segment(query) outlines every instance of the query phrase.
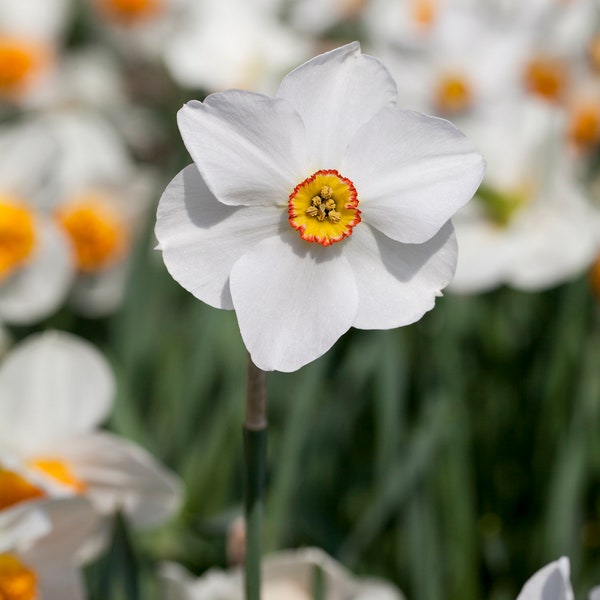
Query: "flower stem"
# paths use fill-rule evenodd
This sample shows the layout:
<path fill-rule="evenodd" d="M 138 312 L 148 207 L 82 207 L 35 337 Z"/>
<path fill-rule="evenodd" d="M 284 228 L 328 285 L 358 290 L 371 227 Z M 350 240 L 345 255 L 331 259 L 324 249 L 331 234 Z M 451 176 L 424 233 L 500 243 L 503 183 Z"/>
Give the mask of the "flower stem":
<path fill-rule="evenodd" d="M 266 464 L 267 423 L 266 412 L 266 373 L 254 365 L 249 355 L 248 357 L 246 405 L 246 413 L 244 425 L 244 444 L 245 466 L 244 491 L 245 495 L 246 539 L 245 584 L 246 600 L 260 600 L 262 539 L 263 495 Z"/>

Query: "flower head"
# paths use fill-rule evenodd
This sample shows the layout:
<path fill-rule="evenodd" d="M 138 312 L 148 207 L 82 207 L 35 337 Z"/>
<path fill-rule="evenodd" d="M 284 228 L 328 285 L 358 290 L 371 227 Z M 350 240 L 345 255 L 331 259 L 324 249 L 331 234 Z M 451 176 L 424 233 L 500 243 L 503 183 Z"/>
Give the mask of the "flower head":
<path fill-rule="evenodd" d="M 396 108 L 396 85 L 383 65 L 375 58 L 361 54 L 359 44 L 353 43 L 312 59 L 285 77 L 274 97 L 236 90 L 211 95 L 203 102 L 188 102 L 179 113 L 179 126 L 185 143 L 195 163 L 177 175 L 164 193 L 159 206 L 156 233 L 167 269 L 181 285 L 210 305 L 236 311 L 242 337 L 258 368 L 292 371 L 322 355 L 352 326 L 365 329 L 385 329 L 413 323 L 434 306 L 434 301 L 453 276 L 456 259 L 456 246 L 450 216 L 471 198 L 483 176 L 484 162 L 469 140 L 449 122 Z"/>
<path fill-rule="evenodd" d="M 0 367 L 0 511 L 40 498 L 86 496 L 102 515 L 121 509 L 136 526 L 151 526 L 161 523 L 177 509 L 180 499 L 179 481 L 143 449 L 111 433 L 97 430 L 98 425 L 108 416 L 114 391 L 114 380 L 109 366 L 99 352 L 88 343 L 72 335 L 53 331 L 29 337 L 10 353 Z"/>

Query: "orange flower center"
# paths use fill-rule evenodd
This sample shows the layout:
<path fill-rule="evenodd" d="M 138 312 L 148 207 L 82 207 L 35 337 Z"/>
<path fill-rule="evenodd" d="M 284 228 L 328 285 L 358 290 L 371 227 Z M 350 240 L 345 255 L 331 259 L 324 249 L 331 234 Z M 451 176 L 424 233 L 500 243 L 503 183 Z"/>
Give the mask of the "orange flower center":
<path fill-rule="evenodd" d="M 163 0 L 97 0 L 99 10 L 109 19 L 119 24 L 126 25 L 135 25 L 149 20 L 155 17 L 162 11 L 163 5 Z"/>
<path fill-rule="evenodd" d="M 39 598 L 37 590 L 37 578 L 35 573 L 29 568 L 21 562 L 19 558 L 12 554 L 5 553 L 0 555 L 0 600 L 35 600 Z"/>
<path fill-rule="evenodd" d="M 555 58 L 542 56 L 531 60 L 526 67 L 524 76 L 526 88 L 532 93 L 542 97 L 547 100 L 556 101 L 560 100 L 565 90 L 567 83 L 567 72 L 566 65 L 560 60 Z"/>
<path fill-rule="evenodd" d="M 598 255 L 595 260 L 591 268 L 589 275 L 589 279 L 592 290 L 595 296 L 597 301 L 600 301 L 600 255 Z"/>
<path fill-rule="evenodd" d="M 437 15 L 437 4 L 436 0 L 413 0 L 411 7 L 411 13 L 414 21 L 421 29 L 429 29 L 433 24 Z"/>
<path fill-rule="evenodd" d="M 0 97 L 10 99 L 21 94 L 26 88 L 45 62 L 47 53 L 38 45 L 25 40 L 0 35 Z"/>
<path fill-rule="evenodd" d="M 592 102 L 587 102 L 575 107 L 571 112 L 568 125 L 567 132 L 568 139 L 572 141 L 577 146 L 583 149 L 588 149 L 600 142 L 600 104 Z"/>
<path fill-rule="evenodd" d="M 74 475 L 69 465 L 63 461 L 53 458 L 43 458 L 30 461 L 29 465 L 39 471 L 73 490 L 77 493 L 83 493 L 86 489 L 86 485 Z"/>
<path fill-rule="evenodd" d="M 472 93 L 469 84 L 463 76 L 455 74 L 449 74 L 442 77 L 439 81 L 434 93 L 434 104 L 439 112 L 445 114 L 454 114 L 459 113 L 469 108 L 472 103 Z"/>
<path fill-rule="evenodd" d="M 592 68 L 596 71 L 600 71 L 600 36 L 595 36 L 589 43 L 587 49 L 588 58 Z"/>
<path fill-rule="evenodd" d="M 320 170 L 312 175 L 296 186 L 290 195 L 288 203 L 288 215 L 291 226 L 299 232 L 303 240 L 310 242 L 316 242 L 324 246 L 328 246 L 351 235 L 353 229 L 361 220 L 356 189 L 350 180 L 341 176 L 337 170 Z"/>
<path fill-rule="evenodd" d="M 21 502 L 37 498 L 41 498 L 45 496 L 44 491 L 30 483 L 19 475 L 13 472 L 0 467 L 0 510 L 3 510 Z M 4 597 L 0 593 L 0 600 Z"/>
<path fill-rule="evenodd" d="M 26 262 L 35 247 L 36 237 L 33 213 L 22 203 L 13 199 L 0 196 L 0 282 L 11 274 L 19 267 Z"/>
<path fill-rule="evenodd" d="M 126 246 L 126 233 L 124 224 L 121 219 L 101 198 L 94 196 L 86 196 L 69 203 L 59 210 L 56 217 L 72 241 L 79 270 L 88 273 L 96 272 L 112 264 L 122 256 Z"/>

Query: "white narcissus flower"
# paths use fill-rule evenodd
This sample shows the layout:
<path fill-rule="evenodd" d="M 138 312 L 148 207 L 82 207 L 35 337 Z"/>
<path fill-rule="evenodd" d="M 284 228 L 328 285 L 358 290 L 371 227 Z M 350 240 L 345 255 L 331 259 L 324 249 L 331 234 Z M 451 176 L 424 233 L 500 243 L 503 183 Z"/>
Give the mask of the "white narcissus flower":
<path fill-rule="evenodd" d="M 48 182 L 52 175 L 56 147 L 51 138 L 31 123 L 0 129 L 0 322 L 23 325 L 33 323 L 48 316 L 61 306 L 70 288 L 75 272 L 70 244 L 63 232 L 45 210 Z"/>
<path fill-rule="evenodd" d="M 115 310 L 121 301 L 129 273 L 131 252 L 145 219 L 153 193 L 154 176 L 148 171 L 135 167 L 122 140 L 110 124 L 91 111 L 72 109 L 68 111 L 51 111 L 38 120 L 38 125 L 55 141 L 57 148 L 51 182 L 55 185 L 48 210 L 70 242 L 74 256 L 76 276 L 69 301 L 76 311 L 89 317 L 105 316 Z"/>
<path fill-rule="evenodd" d="M 561 558 L 547 565 L 538 571 L 526 582 L 516 600 L 574 600 L 574 596 L 570 580 L 570 566 L 568 558 L 562 556 Z"/>
<path fill-rule="evenodd" d="M 98 430 L 98 425 L 108 417 L 114 391 L 113 375 L 107 362 L 92 345 L 72 335 L 58 332 L 49 332 L 29 337 L 12 351 L 0 366 L 0 510 L 27 500 L 48 496 L 64 496 L 83 495 L 89 498 L 101 514 L 122 509 L 134 526 L 154 526 L 170 517 L 179 506 L 181 495 L 180 484 L 177 478 L 140 447 L 111 433 Z"/>
<path fill-rule="evenodd" d="M 556 285 L 577 276 L 591 264 L 597 252 L 596 217 L 578 181 L 572 165 L 564 152 L 561 115 L 544 103 L 536 101 L 523 102 L 499 118 L 486 122 L 474 123 L 472 133 L 488 160 L 488 169 L 483 184 L 470 204 L 456 214 L 454 220 L 460 251 L 456 273 L 448 290 L 460 293 L 478 293 L 506 284 L 521 290 L 540 290 Z"/>
<path fill-rule="evenodd" d="M 484 173 L 484 161 L 470 141 L 449 122 L 400 109 L 396 105 L 396 85 L 379 60 L 362 54 L 356 42 L 309 60 L 285 77 L 274 97 L 236 90 L 210 95 L 203 103 L 191 101 L 178 114 L 182 137 L 195 163 L 181 171 L 168 186 L 159 203 L 156 233 L 166 266 L 175 279 L 198 298 L 217 308 L 235 309 L 243 339 L 257 367 L 266 370 L 294 371 L 323 354 L 352 326 L 363 329 L 385 329 L 413 323 L 434 306 L 435 299 L 452 278 L 456 262 L 456 244 L 450 217 L 472 197 Z"/>
<path fill-rule="evenodd" d="M 84 600 L 86 596 L 82 574 L 79 569 L 78 553 L 97 524 L 97 516 L 88 501 L 82 498 L 66 498 L 24 503 L 11 509 L 0 511 L 0 598 L 8 600 Z"/>
<path fill-rule="evenodd" d="M 376 579 L 357 579 L 339 563 L 318 548 L 308 548 L 294 551 L 282 551 L 265 557 L 262 567 L 263 581 L 261 597 L 265 600 L 312 600 L 315 578 L 321 574 L 325 597 L 329 600 L 403 600 L 403 596 L 398 589 L 389 583 Z M 195 578 L 179 565 L 172 563 L 164 563 L 161 568 L 161 579 L 163 587 L 163 600 L 243 600 L 243 583 L 242 572 L 238 569 L 227 572 L 212 570 L 199 578 Z"/>

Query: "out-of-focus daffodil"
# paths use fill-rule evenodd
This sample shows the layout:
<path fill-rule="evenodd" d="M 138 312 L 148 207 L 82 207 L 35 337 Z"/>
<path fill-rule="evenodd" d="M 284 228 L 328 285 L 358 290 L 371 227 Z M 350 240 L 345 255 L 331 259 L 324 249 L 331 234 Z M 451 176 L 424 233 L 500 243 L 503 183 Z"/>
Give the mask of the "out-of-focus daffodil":
<path fill-rule="evenodd" d="M 111 433 L 99 430 L 98 425 L 108 417 L 114 391 L 114 380 L 108 363 L 92 345 L 72 335 L 58 332 L 50 332 L 29 337 L 11 352 L 0 366 L 0 496 L 3 508 L 44 497 L 85 495 L 102 515 L 118 510 L 123 511 L 135 526 L 150 526 L 161 523 L 178 509 L 181 493 L 178 479 L 141 448 Z"/>

